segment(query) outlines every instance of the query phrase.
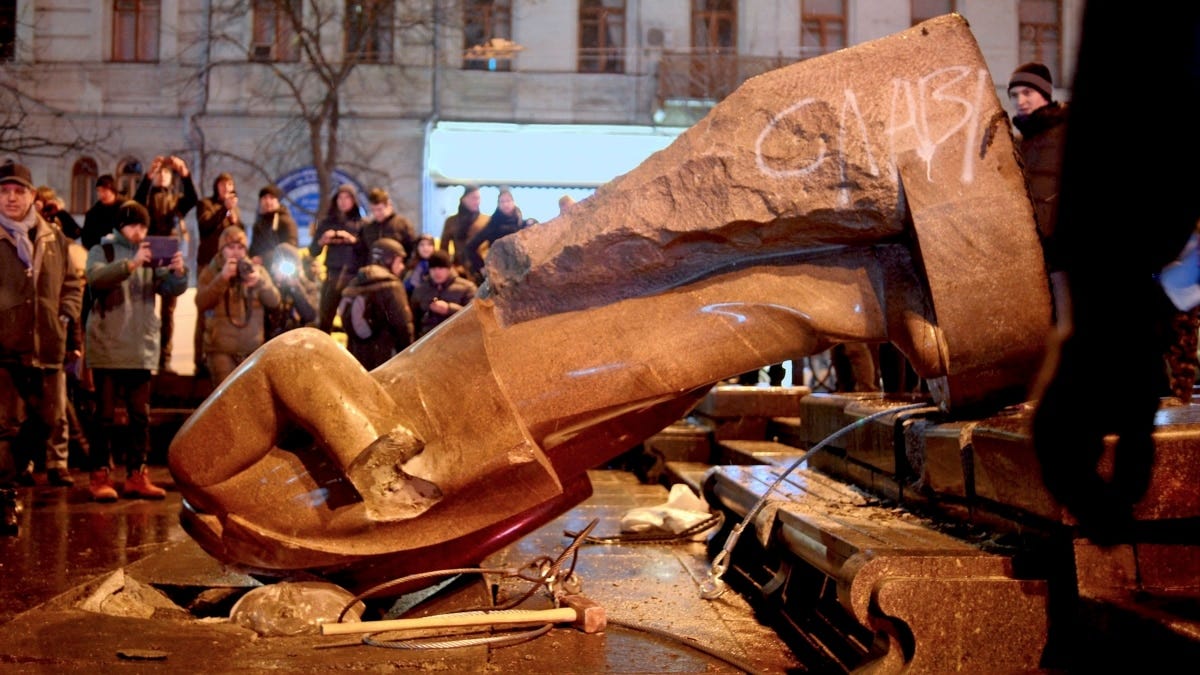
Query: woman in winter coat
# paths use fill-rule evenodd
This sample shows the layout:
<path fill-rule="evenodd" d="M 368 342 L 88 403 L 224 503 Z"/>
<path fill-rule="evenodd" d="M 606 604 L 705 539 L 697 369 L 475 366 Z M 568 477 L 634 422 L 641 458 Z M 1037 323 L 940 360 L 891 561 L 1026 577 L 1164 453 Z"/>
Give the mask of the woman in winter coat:
<path fill-rule="evenodd" d="M 326 275 L 321 289 L 318 314 L 319 328 L 328 333 L 332 332 L 334 320 L 343 289 L 351 282 L 360 266 L 366 262 L 359 259 L 358 243 L 362 230 L 363 222 L 357 200 L 357 192 L 353 185 L 343 184 L 338 187 L 327 216 L 318 225 L 309 248 L 310 253 L 315 259 L 324 250 Z"/>

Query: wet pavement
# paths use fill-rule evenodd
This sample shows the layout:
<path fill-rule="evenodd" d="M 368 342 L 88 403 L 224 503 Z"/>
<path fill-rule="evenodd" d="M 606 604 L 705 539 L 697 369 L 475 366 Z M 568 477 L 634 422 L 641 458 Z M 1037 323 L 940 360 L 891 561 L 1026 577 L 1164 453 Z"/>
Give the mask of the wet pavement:
<path fill-rule="evenodd" d="M 230 601 L 265 582 L 228 569 L 199 549 L 177 522 L 180 499 L 164 467 L 152 467 L 153 477 L 169 491 L 163 502 L 124 500 L 106 505 L 90 502 L 84 474 L 76 472 L 77 487 L 66 489 L 41 486 L 19 490 L 24 509 L 19 536 L 0 539 L 0 672 L 295 672 L 429 670 L 456 672 L 676 672 L 804 672 L 788 647 L 740 596 L 730 592 L 713 601 L 700 599 L 699 587 L 709 568 L 704 543 L 581 545 L 574 563 L 584 594 L 605 608 L 609 624 L 602 633 L 588 634 L 562 624 L 541 636 L 510 646 L 480 645 L 438 649 L 404 649 L 365 645 L 360 636 L 263 637 L 228 620 Z M 665 503 L 666 487 L 641 484 L 631 473 L 615 470 L 591 471 L 594 495 L 557 519 L 490 557 L 483 566 L 520 567 L 539 557 L 558 558 L 573 540 L 563 530 L 578 532 L 595 520 L 594 536 L 618 535 L 620 516 L 631 508 Z M 423 591 L 367 604 L 376 618 L 442 612 L 499 603 L 521 595 L 530 586 L 516 579 L 463 575 Z M 122 585 L 129 600 L 121 612 L 111 603 L 95 611 L 102 590 Z"/>

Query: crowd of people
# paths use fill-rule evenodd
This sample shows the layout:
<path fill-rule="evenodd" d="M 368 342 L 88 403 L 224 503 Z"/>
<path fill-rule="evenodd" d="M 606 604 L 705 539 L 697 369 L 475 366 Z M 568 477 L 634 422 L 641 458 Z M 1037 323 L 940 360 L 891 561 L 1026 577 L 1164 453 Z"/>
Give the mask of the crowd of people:
<path fill-rule="evenodd" d="M 345 347 L 368 370 L 378 366 L 472 302 L 480 282 L 488 244 L 527 225 L 508 190 L 502 190 L 494 215 L 479 214 L 479 188 L 465 187 L 458 212 L 446 219 L 441 243 L 430 234 L 417 235 L 411 220 L 398 213 L 386 189 L 370 189 L 363 210 L 354 185 L 339 185 L 327 211 L 314 225 L 311 244 L 301 247 L 298 226 L 276 185 L 261 187 L 253 223 L 244 223 L 235 180 L 229 172 L 216 175 L 210 195 L 199 199 L 187 162 L 176 156 L 158 156 L 142 176 L 133 195 L 123 195 L 112 175 L 100 175 L 95 184 L 96 200 L 79 224 L 50 186 L 35 186 L 28 168 L 11 160 L 0 167 L 0 297 L 6 310 L 0 320 L 0 501 L 10 503 L 13 487 L 37 485 L 36 474 L 44 472 L 47 486 L 74 486 L 68 463 L 72 456 L 90 472 L 88 490 L 95 501 L 108 502 L 123 497 L 161 499 L 166 492 L 151 481 L 146 466 L 150 450 L 150 401 L 155 374 L 172 374 L 174 314 L 191 278 L 184 248 L 194 255 L 196 323 L 193 339 L 196 376 L 208 378 L 215 388 L 265 341 L 301 326 L 345 335 Z M 6 512 L 4 532 L 15 535 L 16 519 Z M 113 480 L 123 467 L 124 482 Z M 194 210 L 195 228 L 187 226 Z"/>

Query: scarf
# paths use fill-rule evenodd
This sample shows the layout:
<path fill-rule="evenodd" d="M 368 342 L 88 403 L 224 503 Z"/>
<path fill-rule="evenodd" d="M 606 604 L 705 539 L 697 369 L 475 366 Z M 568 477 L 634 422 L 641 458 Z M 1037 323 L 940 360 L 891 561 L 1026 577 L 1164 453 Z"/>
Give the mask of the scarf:
<path fill-rule="evenodd" d="M 460 202 L 457 213 L 457 221 L 459 225 L 459 231 L 464 235 L 474 223 L 478 216 L 479 212 L 471 210 Z"/>
<path fill-rule="evenodd" d="M 1013 118 L 1013 124 L 1021 133 L 1023 138 L 1031 138 L 1067 121 L 1067 106 L 1063 105 L 1058 102 L 1052 102 L 1027 115 L 1018 115 Z"/>
<path fill-rule="evenodd" d="M 14 221 L 0 213 L 0 224 L 6 229 L 16 245 L 18 255 L 27 269 L 32 266 L 33 252 L 33 242 L 30 235 L 36 231 L 37 215 L 34 209 L 31 207 L 22 221 Z"/>
<path fill-rule="evenodd" d="M 506 214 L 498 208 L 497 208 L 489 220 L 489 227 L 493 227 L 493 231 L 501 233 L 496 238 L 515 232 L 521 229 L 523 222 L 521 213 L 519 208 L 515 208 L 512 214 Z"/>

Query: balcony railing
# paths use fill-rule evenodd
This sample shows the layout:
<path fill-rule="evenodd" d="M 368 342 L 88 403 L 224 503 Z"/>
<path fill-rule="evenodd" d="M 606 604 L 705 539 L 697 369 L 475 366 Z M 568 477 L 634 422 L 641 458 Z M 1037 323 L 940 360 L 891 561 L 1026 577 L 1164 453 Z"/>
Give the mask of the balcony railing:
<path fill-rule="evenodd" d="M 701 100 L 715 103 L 726 97 L 747 79 L 794 62 L 796 58 L 780 56 L 770 57 L 741 55 L 720 51 L 693 51 L 687 52 L 663 51 L 659 65 L 657 97 L 660 106 L 667 101 L 678 100 Z"/>
<path fill-rule="evenodd" d="M 577 52 L 578 64 L 578 73 L 626 73 L 626 50 L 618 47 L 608 47 L 606 48 L 579 48 Z"/>

